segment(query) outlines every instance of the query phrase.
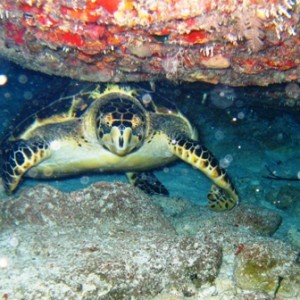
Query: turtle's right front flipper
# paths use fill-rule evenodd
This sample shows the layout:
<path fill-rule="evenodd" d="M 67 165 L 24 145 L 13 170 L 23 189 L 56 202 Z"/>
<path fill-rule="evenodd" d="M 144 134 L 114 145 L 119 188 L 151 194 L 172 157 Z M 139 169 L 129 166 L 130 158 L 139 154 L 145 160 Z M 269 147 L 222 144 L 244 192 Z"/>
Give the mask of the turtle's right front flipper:
<path fill-rule="evenodd" d="M 184 137 L 179 137 L 170 139 L 170 151 L 178 157 L 196 168 L 205 174 L 208 178 L 212 180 L 214 184 L 211 189 L 208 195 L 209 207 L 215 211 L 222 211 L 232 209 L 239 201 L 238 195 L 229 177 L 224 169 L 220 167 L 217 161 L 209 150 L 198 142 Z"/>
<path fill-rule="evenodd" d="M 6 141 L 1 147 L 1 175 L 4 185 L 5 189 L 7 193 L 12 193 L 17 187 L 21 179 L 26 172 L 31 168 L 50 156 L 51 155 L 51 151 L 48 144 L 43 141 L 39 140 L 27 140 L 29 141 L 21 140 L 15 141 Z"/>

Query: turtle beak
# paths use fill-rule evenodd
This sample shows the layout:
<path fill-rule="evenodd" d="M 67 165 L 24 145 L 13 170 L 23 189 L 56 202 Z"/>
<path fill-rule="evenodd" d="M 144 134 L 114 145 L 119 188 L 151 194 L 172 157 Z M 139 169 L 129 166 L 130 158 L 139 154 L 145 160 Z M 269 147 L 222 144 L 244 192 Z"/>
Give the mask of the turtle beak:
<path fill-rule="evenodd" d="M 104 135 L 103 138 L 104 145 L 112 152 L 119 156 L 123 156 L 127 154 L 133 150 L 138 145 L 139 141 L 138 137 L 132 134 L 132 129 L 128 127 L 122 128 L 115 126 L 113 126 L 110 132 L 110 133 Z"/>

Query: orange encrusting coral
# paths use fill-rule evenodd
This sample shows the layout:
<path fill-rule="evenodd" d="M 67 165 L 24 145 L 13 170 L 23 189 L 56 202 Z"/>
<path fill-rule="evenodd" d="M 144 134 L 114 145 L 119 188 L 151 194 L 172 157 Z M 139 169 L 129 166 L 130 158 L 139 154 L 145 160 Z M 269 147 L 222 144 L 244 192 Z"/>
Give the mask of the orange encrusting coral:
<path fill-rule="evenodd" d="M 85 43 L 81 36 L 78 34 L 67 32 L 57 29 L 47 33 L 43 32 L 38 32 L 36 33 L 36 37 L 43 41 L 43 40 L 48 42 L 49 43 L 53 43 L 57 46 L 66 47 L 81 47 L 85 45 Z"/>
<path fill-rule="evenodd" d="M 176 39 L 182 42 L 185 42 L 189 44 L 204 44 L 210 41 L 210 34 L 202 30 L 198 30 L 196 31 L 191 31 L 190 33 L 179 35 L 177 35 Z"/>
<path fill-rule="evenodd" d="M 291 80 L 295 78 L 300 81 L 300 44 L 297 30 L 300 26 L 300 5 L 298 1 L 288 0 L 235 1 L 223 0 L 215 2 L 207 0 L 191 1 L 179 0 L 159 1 L 145 0 L 38 0 L 1 0 L 0 7 L 0 49 L 2 55 L 29 68 L 34 68 L 47 73 L 94 81 L 120 81 L 169 78 L 167 79 L 193 81 L 198 80 L 233 85 L 266 84 Z"/>
<path fill-rule="evenodd" d="M 5 32 L 8 38 L 13 40 L 17 45 L 20 45 L 24 43 L 24 34 L 25 30 L 21 27 L 16 24 L 9 22 L 7 22 L 5 28 Z"/>
<path fill-rule="evenodd" d="M 98 18 L 99 18 L 97 15 L 93 14 L 93 11 L 82 9 L 74 9 L 64 6 L 62 7 L 61 8 L 61 13 L 68 18 L 78 20 L 84 22 L 97 22 Z"/>
<path fill-rule="evenodd" d="M 123 1 L 119 0 L 88 0 L 86 6 L 86 10 L 96 10 L 100 7 L 99 6 L 104 8 L 106 10 L 111 14 L 117 11 L 119 4 Z"/>
<path fill-rule="evenodd" d="M 296 60 L 288 59 L 283 58 L 282 60 L 278 60 L 275 56 L 273 59 L 269 58 L 265 58 L 263 61 L 264 65 L 268 66 L 271 68 L 280 70 L 285 71 L 283 70 L 288 70 L 297 66 L 297 63 L 294 61 Z"/>

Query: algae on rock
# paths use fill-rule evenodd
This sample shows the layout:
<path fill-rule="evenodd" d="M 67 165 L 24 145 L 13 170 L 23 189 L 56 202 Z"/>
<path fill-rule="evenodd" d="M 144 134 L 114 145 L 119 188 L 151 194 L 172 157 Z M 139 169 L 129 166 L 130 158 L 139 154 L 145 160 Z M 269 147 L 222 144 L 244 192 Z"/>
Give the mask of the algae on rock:
<path fill-rule="evenodd" d="M 296 263 L 297 256 L 297 252 L 285 244 L 275 239 L 274 241 L 246 244 L 241 252 L 237 255 L 235 259 L 234 276 L 237 287 L 243 290 L 258 291 L 264 292 L 271 296 L 275 296 L 275 294 L 284 298 L 285 299 L 298 299 L 300 296 L 299 285 L 300 287 L 300 266 Z"/>

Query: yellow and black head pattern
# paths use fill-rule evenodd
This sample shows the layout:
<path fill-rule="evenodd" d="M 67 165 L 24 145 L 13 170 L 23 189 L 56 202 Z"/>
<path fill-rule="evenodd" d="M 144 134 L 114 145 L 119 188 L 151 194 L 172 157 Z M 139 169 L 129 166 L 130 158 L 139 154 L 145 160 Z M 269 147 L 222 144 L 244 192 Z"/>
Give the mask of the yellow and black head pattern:
<path fill-rule="evenodd" d="M 104 103 L 100 107 L 96 122 L 97 134 L 100 143 L 108 150 L 119 156 L 123 156 L 141 147 L 145 138 L 147 131 L 147 125 L 145 113 L 142 107 L 135 102 L 128 98 L 116 98 Z"/>

